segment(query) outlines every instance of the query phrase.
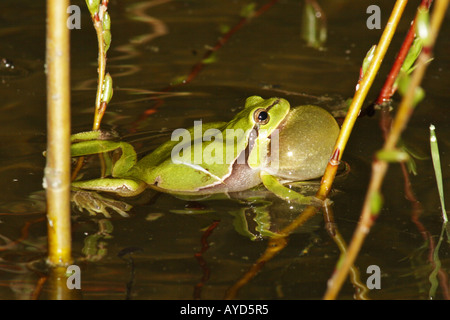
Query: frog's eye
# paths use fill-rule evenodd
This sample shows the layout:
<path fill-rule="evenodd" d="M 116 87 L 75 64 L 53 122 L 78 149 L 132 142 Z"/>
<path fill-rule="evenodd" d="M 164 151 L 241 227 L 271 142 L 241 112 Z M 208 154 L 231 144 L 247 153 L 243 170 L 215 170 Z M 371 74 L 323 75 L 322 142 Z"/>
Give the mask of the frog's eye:
<path fill-rule="evenodd" d="M 270 118 L 269 114 L 268 113 L 265 109 L 257 109 L 254 114 L 254 121 L 259 124 L 263 125 L 268 123 Z"/>

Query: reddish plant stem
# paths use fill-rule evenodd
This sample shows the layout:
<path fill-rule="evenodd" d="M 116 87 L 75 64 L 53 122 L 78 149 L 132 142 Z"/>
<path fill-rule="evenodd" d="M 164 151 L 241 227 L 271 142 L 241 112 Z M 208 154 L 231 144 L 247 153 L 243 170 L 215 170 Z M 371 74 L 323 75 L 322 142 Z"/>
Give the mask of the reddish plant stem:
<path fill-rule="evenodd" d="M 382 88 L 375 104 L 380 105 L 389 100 L 395 92 L 396 89 L 393 86 L 401 68 L 411 46 L 415 36 L 415 19 L 411 24 L 411 25 L 403 43 L 387 78 L 385 83 Z M 429 8 L 433 0 L 423 0 L 419 6 Z"/>
<path fill-rule="evenodd" d="M 201 247 L 200 251 L 194 255 L 203 271 L 203 275 L 200 282 L 195 285 L 193 297 L 197 300 L 201 298 L 201 291 L 205 283 L 209 278 L 210 274 L 210 270 L 206 262 L 203 257 L 203 254 L 207 251 L 209 247 L 208 238 L 214 230 L 218 225 L 220 221 L 214 221 L 207 229 L 203 234 L 201 240 L 202 247 Z"/>
<path fill-rule="evenodd" d="M 35 224 L 46 220 L 43 216 L 36 219 L 29 221 L 27 221 L 21 229 L 21 235 L 16 240 L 9 242 L 5 245 L 0 246 L 0 252 L 13 249 L 17 244 L 21 243 L 28 238 L 29 234 L 29 230 L 31 226 Z"/>
<path fill-rule="evenodd" d="M 411 26 L 399 52 L 387 78 L 385 83 L 383 86 L 376 102 L 376 105 L 380 105 L 385 102 L 389 100 L 395 92 L 395 90 L 393 87 L 394 83 L 406 57 L 415 36 L 415 22 L 412 22 Z"/>

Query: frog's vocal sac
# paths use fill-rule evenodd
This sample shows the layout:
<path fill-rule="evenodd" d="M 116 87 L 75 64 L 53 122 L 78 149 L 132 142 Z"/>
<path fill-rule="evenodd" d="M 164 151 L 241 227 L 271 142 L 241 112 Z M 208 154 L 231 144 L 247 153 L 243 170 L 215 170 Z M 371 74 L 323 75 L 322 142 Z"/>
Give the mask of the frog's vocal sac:
<path fill-rule="evenodd" d="M 159 191 L 177 195 L 199 195 L 236 192 L 246 190 L 263 183 L 266 188 L 281 198 L 309 204 L 313 197 L 306 197 L 284 186 L 280 181 L 296 181 L 314 179 L 323 175 L 339 132 L 339 127 L 334 118 L 324 109 L 311 105 L 304 105 L 292 108 L 287 100 L 280 98 L 263 99 L 257 95 L 247 98 L 243 109 L 228 122 L 207 123 L 184 130 L 181 144 L 179 139 L 169 140 L 161 145 L 151 153 L 138 161 L 134 148 L 128 143 L 100 139 L 100 133 L 96 131 L 78 133 L 72 136 L 71 156 L 76 157 L 112 151 L 121 148 L 121 156 L 112 166 L 109 177 L 83 181 L 72 182 L 72 189 L 110 192 L 125 197 L 138 195 L 148 187 Z"/>

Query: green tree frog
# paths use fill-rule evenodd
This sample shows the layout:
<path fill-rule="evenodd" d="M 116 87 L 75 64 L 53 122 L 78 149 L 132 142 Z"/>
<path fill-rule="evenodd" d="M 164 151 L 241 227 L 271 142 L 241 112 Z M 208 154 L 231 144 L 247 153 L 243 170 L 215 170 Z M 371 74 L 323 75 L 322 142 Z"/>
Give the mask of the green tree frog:
<path fill-rule="evenodd" d="M 134 148 L 126 142 L 103 140 L 101 131 L 82 132 L 73 135 L 71 151 L 73 157 L 104 153 L 117 150 L 121 150 L 121 155 L 112 166 L 110 177 L 83 181 L 73 181 L 72 186 L 73 190 L 89 190 L 115 193 L 123 197 L 137 196 L 148 187 L 163 192 L 183 196 L 238 192 L 252 188 L 262 183 L 270 191 L 282 199 L 307 204 L 319 200 L 313 197 L 305 197 L 282 184 L 287 181 L 308 180 L 322 176 L 330 157 L 340 129 L 334 118 L 322 108 L 310 105 L 299 106 L 291 109 L 288 101 L 281 98 L 264 99 L 258 96 L 252 96 L 246 99 L 245 106 L 231 121 L 202 124 L 196 123 L 192 128 L 175 130 L 170 141 L 164 143 L 152 152 L 138 161 Z M 107 207 L 125 216 L 130 207 L 119 208 L 114 201 L 98 196 L 81 197 L 77 195 L 74 200 L 80 209 L 87 209 L 91 214 L 97 211 L 107 215 Z"/>

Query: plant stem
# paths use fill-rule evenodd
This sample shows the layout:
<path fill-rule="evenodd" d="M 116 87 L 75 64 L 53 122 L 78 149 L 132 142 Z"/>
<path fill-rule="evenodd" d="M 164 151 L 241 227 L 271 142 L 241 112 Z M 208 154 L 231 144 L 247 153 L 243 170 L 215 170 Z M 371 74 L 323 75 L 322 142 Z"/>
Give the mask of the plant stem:
<path fill-rule="evenodd" d="M 105 111 L 102 107 L 101 99 L 103 90 L 103 85 L 105 77 L 106 67 L 106 53 L 103 35 L 102 19 L 101 18 L 103 5 L 100 5 L 99 15 L 94 15 L 93 20 L 94 27 L 97 35 L 98 45 L 98 76 L 97 91 L 95 103 L 95 110 L 94 117 L 93 126 L 92 130 L 99 130 L 101 121 Z"/>
<path fill-rule="evenodd" d="M 358 225 L 343 261 L 330 280 L 328 289 L 324 297 L 326 299 L 335 299 L 346 277 L 358 254 L 366 236 L 377 217 L 371 213 L 371 203 L 372 195 L 379 192 L 383 180 L 388 168 L 388 162 L 381 160 L 375 160 L 372 165 L 372 176 L 367 193 Z M 435 6 L 430 26 L 430 33 L 428 45 L 424 48 L 417 61 L 417 66 L 413 74 L 407 91 L 401 102 L 391 130 L 384 145 L 383 149 L 388 151 L 393 150 L 396 146 L 401 133 L 406 126 L 413 111 L 414 106 L 413 102 L 416 90 L 421 82 L 431 55 L 432 49 L 448 5 L 448 0 L 437 0 Z"/>
<path fill-rule="evenodd" d="M 415 23 L 416 19 L 415 18 L 410 27 L 403 43 L 392 67 L 376 101 L 376 105 L 380 105 L 384 102 L 388 101 L 392 96 L 396 92 L 393 86 L 401 68 L 410 48 L 415 36 Z M 432 0 L 422 0 L 420 6 L 425 8 L 429 8 L 431 4 Z"/>
<path fill-rule="evenodd" d="M 98 73 L 96 97 L 93 123 L 92 130 L 99 130 L 101 122 L 106 110 L 107 102 L 102 101 L 106 71 L 107 48 L 105 42 L 103 22 L 106 13 L 109 0 L 102 0 L 97 12 L 91 13 L 92 22 L 97 35 L 98 49 Z M 79 157 L 72 173 L 71 180 L 75 180 L 84 163 L 84 157 Z M 99 155 L 102 165 L 102 177 L 104 172 L 104 162 L 101 155 Z"/>
<path fill-rule="evenodd" d="M 47 160 L 44 179 L 44 185 L 46 189 L 49 251 L 48 261 L 50 265 L 55 266 L 68 265 L 71 261 L 70 193 L 70 49 L 69 30 L 66 24 L 69 0 L 47 0 L 47 30 L 46 53 L 47 75 L 47 114 L 48 118 L 47 125 L 48 134 L 47 147 Z"/>
<path fill-rule="evenodd" d="M 361 107 L 373 82 L 393 36 L 404 9 L 408 1 L 406 0 L 397 0 L 385 29 L 377 47 L 369 67 L 360 83 L 358 90 L 356 91 L 347 115 L 342 125 L 341 130 L 334 149 L 332 158 L 329 163 L 323 176 L 321 186 L 317 195 L 320 199 L 324 200 L 328 194 L 334 180 L 338 166 L 352 130 L 361 109 Z"/>
<path fill-rule="evenodd" d="M 415 21 L 411 25 L 400 50 L 397 56 L 393 66 L 388 76 L 384 85 L 381 90 L 376 102 L 377 105 L 381 105 L 383 102 L 387 101 L 391 98 L 394 93 L 393 86 L 399 72 L 404 61 L 406 57 L 410 47 L 414 39 L 415 33 Z"/>

